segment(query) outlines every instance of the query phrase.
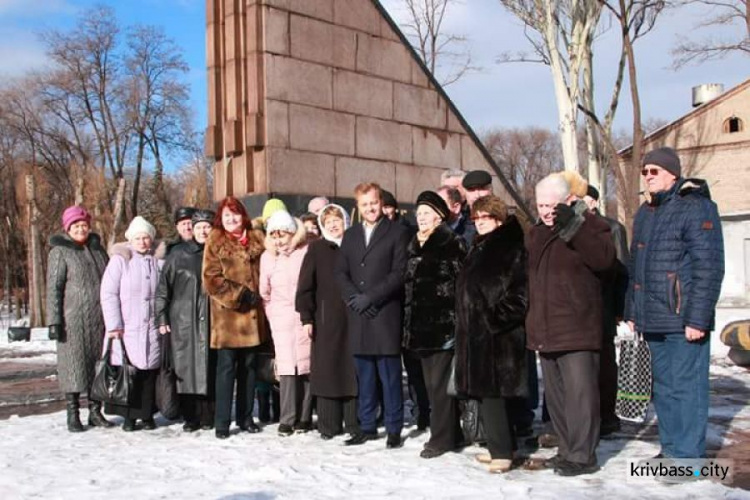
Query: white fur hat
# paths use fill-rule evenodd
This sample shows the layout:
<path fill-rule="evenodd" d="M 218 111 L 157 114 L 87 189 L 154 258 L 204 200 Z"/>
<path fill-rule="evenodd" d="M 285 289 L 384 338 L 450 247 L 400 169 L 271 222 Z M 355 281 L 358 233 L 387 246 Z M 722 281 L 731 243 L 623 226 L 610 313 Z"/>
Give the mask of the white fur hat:
<path fill-rule="evenodd" d="M 130 241 L 139 234 L 145 234 L 149 235 L 153 240 L 157 231 L 154 226 L 141 216 L 134 217 L 125 233 L 125 236 L 128 241 Z"/>
<path fill-rule="evenodd" d="M 297 229 L 297 225 L 293 217 L 286 210 L 281 210 L 276 212 L 266 220 L 266 232 L 269 234 L 275 231 L 283 231 L 291 233 L 296 233 Z"/>

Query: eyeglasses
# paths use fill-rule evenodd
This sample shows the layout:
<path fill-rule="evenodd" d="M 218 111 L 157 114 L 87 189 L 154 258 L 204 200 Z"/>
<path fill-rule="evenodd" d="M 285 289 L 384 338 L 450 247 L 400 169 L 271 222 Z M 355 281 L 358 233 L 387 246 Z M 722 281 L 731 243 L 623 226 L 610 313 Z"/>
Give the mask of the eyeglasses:
<path fill-rule="evenodd" d="M 475 221 L 484 220 L 495 220 L 495 217 L 491 215 L 475 215 L 471 217 L 471 220 Z"/>
<path fill-rule="evenodd" d="M 655 176 L 659 175 L 661 169 L 657 168 L 645 168 L 641 170 L 641 175 L 645 177 L 646 176 L 650 174 L 651 176 Z"/>

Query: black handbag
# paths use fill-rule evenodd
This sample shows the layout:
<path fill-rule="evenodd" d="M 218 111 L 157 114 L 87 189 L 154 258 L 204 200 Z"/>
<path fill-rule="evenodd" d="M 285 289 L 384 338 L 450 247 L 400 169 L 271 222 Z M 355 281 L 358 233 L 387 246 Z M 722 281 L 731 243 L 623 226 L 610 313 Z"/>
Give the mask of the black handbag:
<path fill-rule="evenodd" d="M 273 354 L 269 353 L 258 353 L 256 356 L 256 381 L 271 384 L 275 384 L 279 382 L 278 376 L 276 370 L 275 358 Z"/>
<path fill-rule="evenodd" d="M 90 399 L 104 403 L 124 406 L 128 405 L 132 396 L 135 373 L 137 369 L 131 365 L 122 339 L 118 339 L 120 343 L 122 354 L 122 366 L 113 366 L 111 362 L 112 339 L 108 337 L 105 351 L 101 359 L 96 362 L 95 369 L 95 374 L 90 391 Z"/>
<path fill-rule="evenodd" d="M 176 386 L 177 378 L 173 365 L 171 353 L 171 341 L 170 334 L 162 335 L 161 365 L 157 376 L 155 397 L 156 405 L 160 412 L 166 419 L 173 420 L 179 418 L 180 414 L 180 410 L 179 397 Z"/>

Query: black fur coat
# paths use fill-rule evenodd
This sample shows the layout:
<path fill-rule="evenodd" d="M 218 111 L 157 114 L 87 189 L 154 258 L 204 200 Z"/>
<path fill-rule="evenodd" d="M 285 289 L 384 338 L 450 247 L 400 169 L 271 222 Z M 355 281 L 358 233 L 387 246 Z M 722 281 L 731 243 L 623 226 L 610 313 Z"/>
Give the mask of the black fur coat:
<path fill-rule="evenodd" d="M 440 224 L 421 247 L 416 236 L 412 237 L 407 250 L 408 258 L 405 279 L 404 333 L 403 344 L 406 349 L 417 351 L 432 351 L 452 349 L 454 344 L 456 319 L 455 308 L 455 284 L 466 254 L 465 244 L 462 239 L 444 224 Z"/>
<path fill-rule="evenodd" d="M 515 217 L 511 216 L 506 223 L 487 235 L 476 237 L 457 282 L 456 381 L 458 393 L 478 398 L 524 396 L 528 393 L 524 320 L 527 308 L 527 255 L 524 245 L 524 236 L 520 225 Z"/>

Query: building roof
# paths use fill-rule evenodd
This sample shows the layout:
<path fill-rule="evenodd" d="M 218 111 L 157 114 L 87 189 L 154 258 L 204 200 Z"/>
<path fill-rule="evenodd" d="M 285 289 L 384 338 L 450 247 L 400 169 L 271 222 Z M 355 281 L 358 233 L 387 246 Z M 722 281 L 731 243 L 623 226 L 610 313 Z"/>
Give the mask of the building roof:
<path fill-rule="evenodd" d="M 705 113 L 710 109 L 750 88 L 750 79 L 747 80 L 728 90 L 715 98 L 693 109 L 688 113 L 650 133 L 644 137 L 644 145 L 654 141 L 658 139 L 687 122 Z M 631 145 L 618 151 L 618 156 L 628 156 L 632 148 L 632 143 Z"/>

